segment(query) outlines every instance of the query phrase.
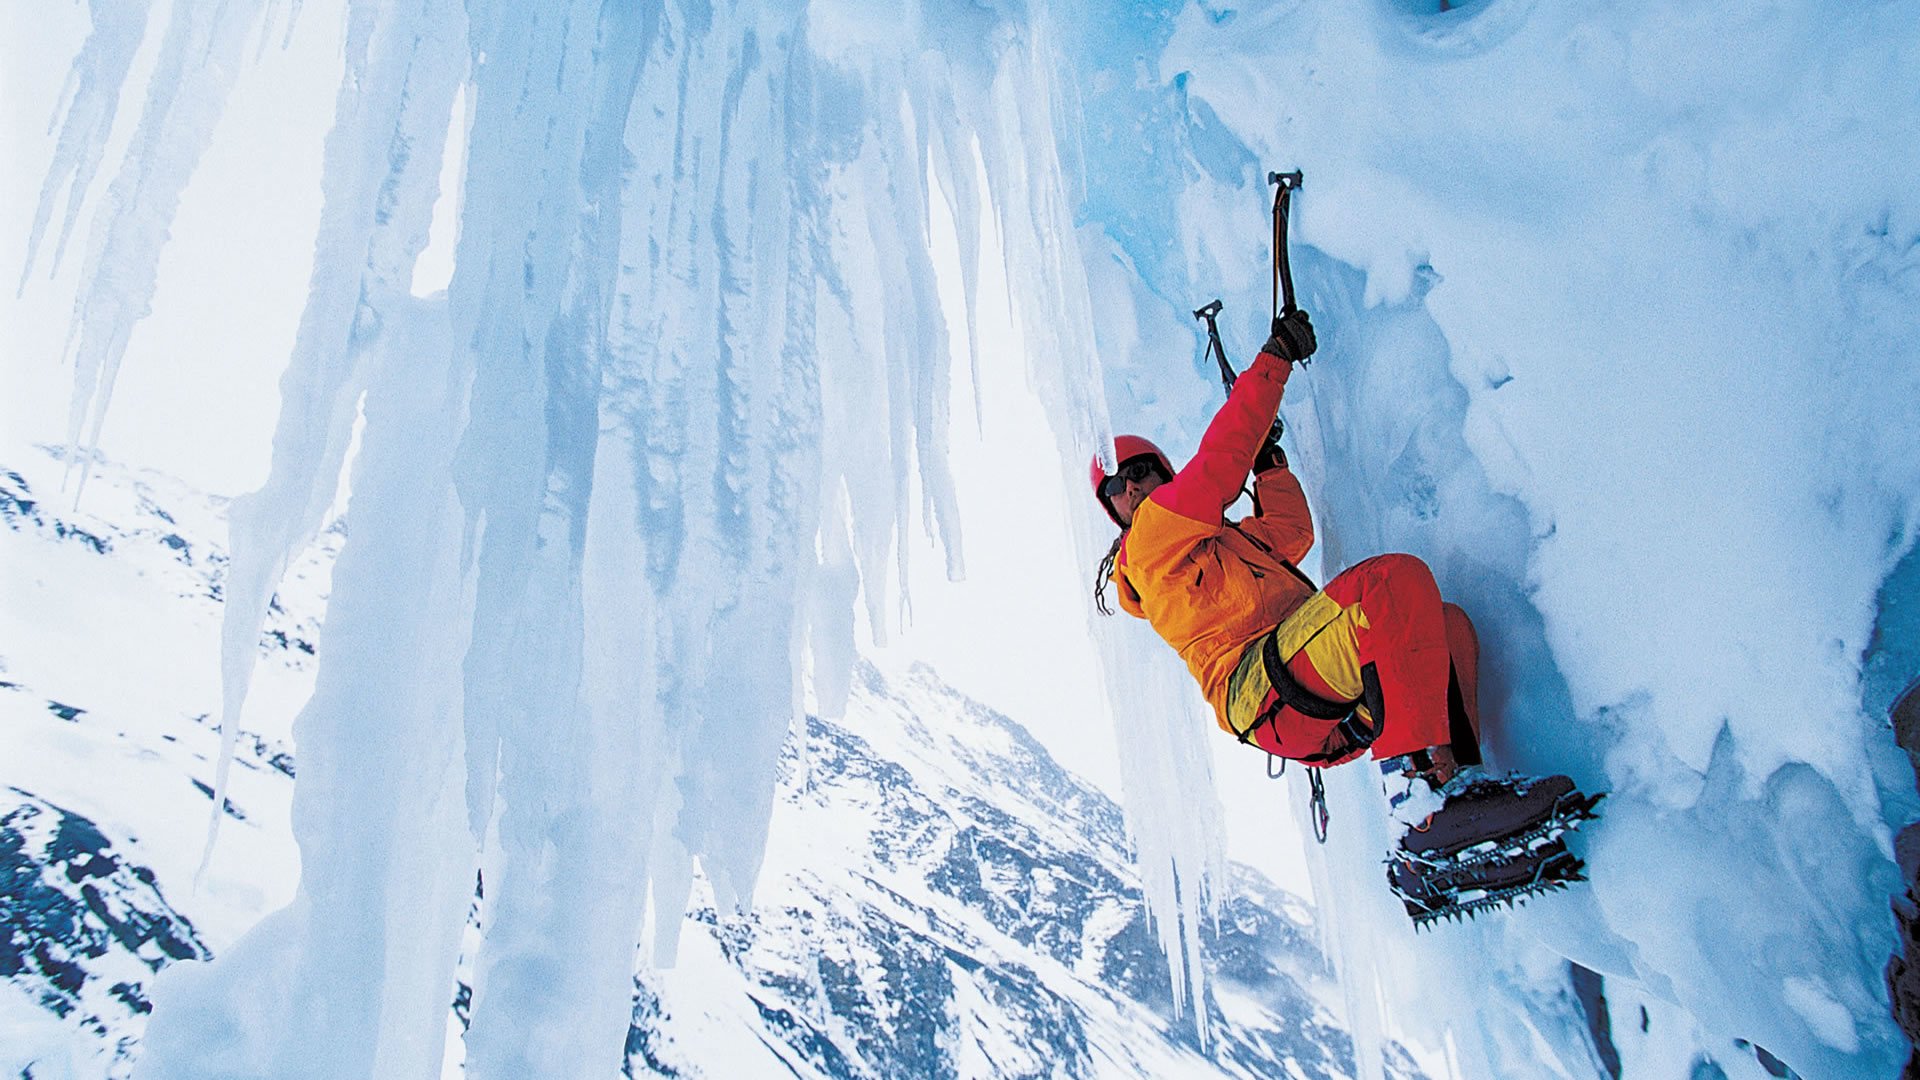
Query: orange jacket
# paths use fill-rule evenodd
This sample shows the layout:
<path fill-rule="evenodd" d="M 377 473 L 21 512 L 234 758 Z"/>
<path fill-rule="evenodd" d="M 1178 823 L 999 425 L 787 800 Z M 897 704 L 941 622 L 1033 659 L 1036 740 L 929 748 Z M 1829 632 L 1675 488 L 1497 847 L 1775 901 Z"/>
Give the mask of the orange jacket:
<path fill-rule="evenodd" d="M 1207 429 L 1194 456 L 1174 478 L 1155 489 L 1135 512 L 1116 559 L 1113 576 L 1122 608 L 1148 622 L 1183 658 L 1227 731 L 1225 700 L 1228 679 L 1245 647 L 1261 633 L 1272 628 L 1316 590 L 1294 566 L 1313 545 L 1310 511 L 1298 480 L 1284 466 L 1266 470 L 1255 478 L 1259 514 L 1229 524 L 1224 510 L 1235 501 L 1278 408 L 1290 366 L 1280 358 L 1263 352 L 1235 383 L 1232 392 Z"/>

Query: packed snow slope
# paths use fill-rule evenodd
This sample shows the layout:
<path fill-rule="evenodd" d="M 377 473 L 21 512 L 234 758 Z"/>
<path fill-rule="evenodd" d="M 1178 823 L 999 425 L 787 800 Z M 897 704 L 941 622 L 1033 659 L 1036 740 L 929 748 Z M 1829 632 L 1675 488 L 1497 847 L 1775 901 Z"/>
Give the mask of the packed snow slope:
<path fill-rule="evenodd" d="M 1264 333 L 1270 169 L 1304 169 L 1293 266 L 1324 346 L 1289 388 L 1289 446 L 1320 519 L 1319 574 L 1391 548 L 1422 554 L 1480 625 L 1491 759 L 1614 792 L 1586 843 L 1592 887 L 1417 943 L 1379 887 L 1380 797 L 1361 768 L 1329 778 L 1336 827 L 1314 880 L 1365 1076 L 1378 1076 L 1390 1031 L 1449 1048 L 1466 1076 L 1580 1075 L 1584 1034 L 1563 1026 L 1567 958 L 1688 1021 L 1702 1049 L 1755 1042 L 1808 1078 L 1890 1074 L 1905 1055 L 1878 974 L 1892 943 L 1890 829 L 1920 812 L 1878 712 L 1915 673 L 1920 403 L 1920 21 L 1910 0 L 1851 5 L 1449 3 L 1040 5 L 934 2 L 461 4 L 178 0 L 151 27 L 139 0 L 95 0 L 25 257 L 58 263 L 76 206 L 94 206 L 74 303 L 71 439 L 88 444 L 108 425 L 116 375 L 150 309 L 174 217 L 245 66 L 284 20 L 340 19 L 342 76 L 324 160 L 311 290 L 285 371 L 270 479 L 233 508 L 219 720 L 233 758 L 275 592 L 350 475 L 352 532 L 334 575 L 292 809 L 303 873 L 293 900 L 210 965 L 177 965 L 156 991 L 149 1075 L 392 1075 L 436 1068 L 476 869 L 488 882 L 466 1058 L 476 1076 L 585 1076 L 630 1027 L 630 947 L 651 910 L 650 960 L 672 963 L 698 867 L 723 910 L 747 907 L 761 875 L 784 738 L 809 711 L 835 719 L 852 695 L 858 634 L 884 640 L 902 606 L 913 530 L 932 532 L 949 577 L 968 572 L 948 448 L 952 363 L 1017 362 L 1058 427 L 1031 450 L 1072 478 L 1119 427 L 1189 452 L 1218 394 L 1188 312 L 1220 295 L 1230 351 L 1244 357 Z M 1166 650 L 1137 624 L 1095 623 L 1084 608 L 1022 612 L 1102 651 L 1132 839 L 1178 1006 L 1206 1001 L 1203 916 L 1226 887 L 1204 714 Z M 1005 357 L 981 349 L 974 327 L 984 252 L 998 252 L 1021 340 Z M 1065 526 L 1089 569 L 1112 535 L 1087 499 Z M 955 255 L 935 259 L 933 221 L 951 225 Z M 434 247 L 440 214 L 457 217 L 457 241 Z M 416 285 L 439 258 L 446 289 Z"/>
<path fill-rule="evenodd" d="M 1117 805 L 1059 766 L 1016 722 L 956 693 L 923 667 L 896 681 L 861 663 L 842 721 L 810 716 L 782 751 L 765 882 L 753 913 L 718 908 L 704 882 L 696 886 L 680 965 L 637 977 L 626 1044 L 597 1075 L 888 1077 L 1350 1077 L 1354 1045 L 1338 1024 L 1329 967 L 1316 947 L 1310 909 L 1242 866 L 1223 922 L 1206 928 L 1214 1044 L 1204 1052 L 1172 1007 L 1166 962 L 1151 931 Z M 345 529 L 337 524 L 301 560 L 259 645 L 264 685 L 284 690 L 243 736 L 223 848 L 199 890 L 192 885 L 219 742 L 206 714 L 219 694 L 215 680 L 168 678 L 166 668 L 196 668 L 215 643 L 228 560 L 223 549 L 225 503 L 151 472 L 97 462 L 86 512 L 41 496 L 59 486 L 60 461 L 42 450 L 13 446 L 0 453 L 0 555 L 13 570 L 0 623 L 0 720 L 16 753 L 0 758 L 0 1073 L 75 1079 L 136 1075 L 155 973 L 175 961 L 221 954 L 292 891 L 299 873 L 288 812 L 299 764 L 286 731 L 313 671 L 312 639 Z M 455 1033 L 470 1023 L 484 896 L 475 903 L 441 1013 Z M 441 1076 L 460 1077 L 464 1057 L 453 1040 Z M 1395 1047 L 1395 1076 L 1424 1075 Z"/>

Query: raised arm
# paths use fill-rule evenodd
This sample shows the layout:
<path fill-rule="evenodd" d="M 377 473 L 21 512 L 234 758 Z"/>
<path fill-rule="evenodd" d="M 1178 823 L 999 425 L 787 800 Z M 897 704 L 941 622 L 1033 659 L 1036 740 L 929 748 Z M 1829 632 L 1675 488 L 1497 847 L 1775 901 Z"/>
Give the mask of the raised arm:
<path fill-rule="evenodd" d="M 1308 503 L 1298 479 L 1285 464 L 1259 471 L 1255 477 L 1256 502 L 1260 513 L 1239 523 L 1243 530 L 1256 534 L 1282 558 L 1297 565 L 1306 555 L 1314 543 L 1313 525 Z"/>
<path fill-rule="evenodd" d="M 1237 498 L 1257 452 L 1276 415 L 1291 367 L 1287 359 L 1264 350 L 1247 370 L 1237 378 L 1227 400 L 1210 423 L 1192 460 L 1169 482 L 1156 489 L 1149 498 L 1186 518 L 1211 524 L 1220 522 L 1226 508 Z"/>

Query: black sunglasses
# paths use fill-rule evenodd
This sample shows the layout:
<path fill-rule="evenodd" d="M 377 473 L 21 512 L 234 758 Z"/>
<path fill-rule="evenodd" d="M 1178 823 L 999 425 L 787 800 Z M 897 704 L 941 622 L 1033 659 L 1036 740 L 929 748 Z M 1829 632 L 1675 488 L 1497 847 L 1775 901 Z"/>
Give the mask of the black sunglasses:
<path fill-rule="evenodd" d="M 1100 494 L 1109 501 L 1123 493 L 1130 482 L 1137 483 L 1145 481 L 1149 476 L 1161 474 L 1163 471 L 1156 460 L 1150 457 L 1136 457 L 1121 465 L 1114 475 L 1108 477 L 1101 483 Z"/>

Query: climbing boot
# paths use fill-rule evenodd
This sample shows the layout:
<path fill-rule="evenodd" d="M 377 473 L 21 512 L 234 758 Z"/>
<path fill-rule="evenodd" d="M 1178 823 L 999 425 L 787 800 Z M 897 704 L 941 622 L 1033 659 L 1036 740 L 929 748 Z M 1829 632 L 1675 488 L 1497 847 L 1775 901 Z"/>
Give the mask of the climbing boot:
<path fill-rule="evenodd" d="M 1428 752 L 1382 762 L 1395 820 L 1404 828 L 1388 861 L 1390 883 L 1418 925 L 1504 903 L 1582 879 L 1583 864 L 1563 845 L 1563 835 L 1591 817 L 1601 797 L 1580 794 L 1569 777 L 1492 776 L 1479 766 L 1457 767 L 1436 748 Z"/>

